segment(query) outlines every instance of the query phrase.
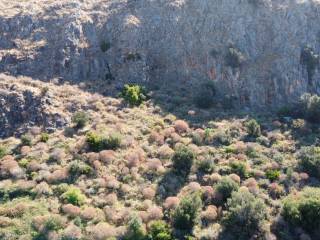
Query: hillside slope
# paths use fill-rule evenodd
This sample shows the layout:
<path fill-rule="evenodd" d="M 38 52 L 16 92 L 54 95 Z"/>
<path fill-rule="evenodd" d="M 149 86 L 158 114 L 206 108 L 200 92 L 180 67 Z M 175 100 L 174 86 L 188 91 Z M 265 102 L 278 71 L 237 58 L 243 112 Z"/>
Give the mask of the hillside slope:
<path fill-rule="evenodd" d="M 10 111 L 2 112 L 10 124 L 12 117 L 21 118 L 21 129 L 27 130 L 22 136 L 5 138 L 0 141 L 0 239 L 6 240 L 21 239 L 79 240 L 142 239 L 156 240 L 163 239 L 284 239 L 318 239 L 320 222 L 317 208 L 320 204 L 319 193 L 319 147 L 304 147 L 319 142 L 319 127 L 300 119 L 278 118 L 271 116 L 255 116 L 260 124 L 248 116 L 219 118 L 201 125 L 189 124 L 155 105 L 152 99 L 137 107 L 130 107 L 122 100 L 91 93 L 88 85 L 75 86 L 55 81 L 48 83 L 27 78 L 17 78 L 1 75 L 1 100 L 6 92 L 29 99 L 36 110 L 25 108 L 26 114 L 15 110 L 15 116 L 10 115 Z M 301 202 L 307 212 L 294 210 Z M 54 115 L 51 126 L 42 123 Z M 56 119 L 65 120 L 61 126 L 54 125 Z M 25 122 L 29 122 L 28 128 L 22 128 Z M 39 120 L 30 125 L 35 116 Z M 301 213 L 301 220 L 294 218 Z M 20 105 L 13 101 L 13 107 Z"/>
<path fill-rule="evenodd" d="M 275 0 L 202 0 L 198 1 L 184 0 L 168 0 L 164 1 L 144 0 L 111 0 L 35 1 L 1 0 L 0 25 L 0 70 L 17 75 L 26 75 L 40 79 L 48 79 L 59 77 L 65 80 L 86 81 L 92 79 L 110 81 L 119 84 L 126 82 L 135 82 L 154 83 L 159 87 L 165 88 L 183 85 L 188 89 L 205 80 L 215 81 L 222 96 L 226 94 L 233 97 L 235 104 L 258 107 L 267 105 L 275 108 L 281 103 L 292 102 L 306 91 L 319 93 L 319 73 L 318 69 L 319 37 L 319 0 L 287 0 L 283 1 Z"/>

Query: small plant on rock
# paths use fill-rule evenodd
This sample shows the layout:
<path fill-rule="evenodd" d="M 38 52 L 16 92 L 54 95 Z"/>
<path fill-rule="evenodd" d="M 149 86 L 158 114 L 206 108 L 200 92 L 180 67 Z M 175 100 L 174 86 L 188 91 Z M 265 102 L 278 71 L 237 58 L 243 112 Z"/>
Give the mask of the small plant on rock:
<path fill-rule="evenodd" d="M 261 128 L 259 124 L 255 119 L 252 119 L 247 122 L 246 123 L 245 125 L 247 130 L 248 136 L 252 137 L 256 137 L 255 138 L 260 136 L 261 134 Z"/>
<path fill-rule="evenodd" d="M 145 88 L 141 86 L 137 85 L 130 85 L 126 84 L 123 89 L 121 93 L 120 92 L 120 97 L 121 97 L 132 106 L 138 106 L 142 104 L 147 98 L 147 94 Z"/>

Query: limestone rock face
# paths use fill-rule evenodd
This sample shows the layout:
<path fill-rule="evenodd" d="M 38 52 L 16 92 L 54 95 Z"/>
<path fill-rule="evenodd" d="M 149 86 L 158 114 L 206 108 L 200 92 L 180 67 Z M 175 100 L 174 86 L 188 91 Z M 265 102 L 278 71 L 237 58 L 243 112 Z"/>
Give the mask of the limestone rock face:
<path fill-rule="evenodd" d="M 319 40 L 320 4 L 319 0 L 130 0 L 77 0 L 67 1 L 61 0 L 33 1 L 0 0 L 0 5 L 5 11 L 0 12 L 0 71 L 16 75 L 25 75 L 45 80 L 57 77 L 70 81 L 86 81 L 109 78 L 108 81 L 123 82 L 142 82 L 155 83 L 163 85 L 174 82 L 181 85 L 192 86 L 202 81 L 215 81 L 220 94 L 232 96 L 240 106 L 266 106 L 275 107 L 282 103 L 293 101 L 306 91 L 320 93 L 318 54 L 320 50 Z M 307 55 L 302 53 L 307 45 L 311 50 Z"/>

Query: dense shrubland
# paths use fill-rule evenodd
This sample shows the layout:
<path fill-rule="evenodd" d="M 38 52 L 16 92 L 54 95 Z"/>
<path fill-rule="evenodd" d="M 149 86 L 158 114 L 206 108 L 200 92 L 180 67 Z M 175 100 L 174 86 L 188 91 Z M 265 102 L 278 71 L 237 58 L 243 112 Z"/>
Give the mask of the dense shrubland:
<path fill-rule="evenodd" d="M 278 117 L 273 115 L 225 116 L 225 112 L 217 117 L 210 115 L 212 120 L 197 124 L 192 121 L 186 121 L 164 111 L 147 98 L 143 89 L 135 84 L 124 88 L 120 99 L 86 95 L 75 100 L 79 109 L 72 109 L 69 125 L 63 129 L 49 132 L 35 126 L 19 137 L 6 139 L 0 141 L 0 240 L 25 239 L 98 240 L 125 239 L 129 240 L 222 239 L 317 239 L 320 215 L 319 201 L 320 163 L 318 112 L 318 97 L 309 95 L 303 97 L 300 103 L 302 108 L 289 116 L 283 113 Z M 201 99 L 189 115 L 194 116 L 211 113 L 213 109 L 207 110 Z M 211 94 L 200 94 L 214 101 L 216 88 L 203 85 Z M 217 107 L 213 101 L 211 107 Z"/>

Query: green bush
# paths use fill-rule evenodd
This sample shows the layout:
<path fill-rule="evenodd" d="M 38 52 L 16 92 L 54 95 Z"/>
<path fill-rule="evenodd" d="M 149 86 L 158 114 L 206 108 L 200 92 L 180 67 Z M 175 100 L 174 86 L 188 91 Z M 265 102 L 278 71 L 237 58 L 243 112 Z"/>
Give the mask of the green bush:
<path fill-rule="evenodd" d="M 302 111 L 304 116 L 303 117 L 309 121 L 311 122 L 318 123 L 320 120 L 320 97 L 317 95 L 305 94 L 301 96 L 300 103 Z"/>
<path fill-rule="evenodd" d="M 85 127 L 86 124 L 88 123 L 89 119 L 88 115 L 84 112 L 77 112 L 73 114 L 72 119 L 72 123 L 75 124 L 75 128 L 79 128 L 78 129 Z"/>
<path fill-rule="evenodd" d="M 227 66 L 234 68 L 239 68 L 244 63 L 245 59 L 244 55 L 242 54 L 240 50 L 232 46 L 231 45 L 228 49 L 227 53 L 225 57 L 225 61 Z"/>
<path fill-rule="evenodd" d="M 87 134 L 86 141 L 88 143 L 89 147 L 92 151 L 97 152 L 104 150 L 111 150 L 109 149 L 115 150 L 120 147 L 121 143 L 121 135 L 119 134 L 110 134 L 109 136 L 105 137 L 103 137 L 92 132 L 90 132 Z"/>
<path fill-rule="evenodd" d="M 297 156 L 299 161 L 299 165 L 301 169 L 305 171 L 312 176 L 320 178 L 320 147 L 312 146 L 307 146 L 309 147 L 304 147 L 299 151 Z"/>
<path fill-rule="evenodd" d="M 83 205 L 86 199 L 85 195 L 83 194 L 82 193 L 80 189 L 74 187 L 70 187 L 63 195 L 62 193 L 62 198 L 69 203 L 75 205 L 79 205 L 77 206 Z"/>
<path fill-rule="evenodd" d="M 284 201 L 282 212 L 282 214 L 286 221 L 292 225 L 297 227 L 301 227 L 310 233 L 320 229 L 320 188 L 305 187 L 302 192 L 292 194 L 287 197 Z"/>
<path fill-rule="evenodd" d="M 3 146 L 0 146 L 0 159 L 4 157 L 6 154 L 7 156 L 8 151 L 7 153 L 7 149 Z"/>
<path fill-rule="evenodd" d="M 239 184 L 232 180 L 232 179 L 228 177 L 224 177 L 216 184 L 215 188 L 216 192 L 220 194 L 221 196 L 221 200 L 223 204 L 227 199 L 231 197 L 231 194 L 239 189 Z"/>
<path fill-rule="evenodd" d="M 245 126 L 247 130 L 248 135 L 251 137 L 259 137 L 261 134 L 261 130 L 260 126 L 256 120 L 254 119 L 252 119 L 247 122 L 246 122 Z"/>
<path fill-rule="evenodd" d="M 136 216 L 133 216 L 128 223 L 127 232 L 123 239 L 126 240 L 145 240 L 146 238 L 145 232 L 144 231 L 142 227 L 142 224 L 141 219 Z"/>
<path fill-rule="evenodd" d="M 147 98 L 147 94 L 145 88 L 141 86 L 137 85 L 130 85 L 126 84 L 123 89 L 121 93 L 120 92 L 120 97 L 121 97 L 132 106 L 138 106 L 142 104 Z"/>
<path fill-rule="evenodd" d="M 231 169 L 232 172 L 238 175 L 242 178 L 248 178 L 249 176 L 248 165 L 246 163 L 238 161 L 234 162 L 233 161 L 230 165 Z"/>
<path fill-rule="evenodd" d="M 46 142 L 44 143 L 48 142 L 49 138 L 49 134 L 47 133 L 41 133 L 40 140 L 42 142 Z"/>
<path fill-rule="evenodd" d="M 213 82 L 207 82 L 203 84 L 202 84 L 196 95 L 194 99 L 195 104 L 200 108 L 204 108 L 205 109 L 209 108 L 213 105 L 214 101 L 214 98 L 216 94 L 216 90 L 215 86 Z"/>
<path fill-rule="evenodd" d="M 167 223 L 163 221 L 159 220 L 157 221 L 155 221 L 150 224 L 150 228 L 148 236 L 148 240 L 172 240 L 174 239 L 172 235 L 171 230 Z"/>
<path fill-rule="evenodd" d="M 270 169 L 266 171 L 266 176 L 270 181 L 274 181 L 278 180 L 280 176 L 280 171 L 278 170 Z"/>
<path fill-rule="evenodd" d="M 203 160 L 198 162 L 198 170 L 199 170 L 205 173 L 212 173 L 214 171 L 215 167 L 215 163 L 213 158 L 211 157 L 213 156 L 206 156 Z"/>
<path fill-rule="evenodd" d="M 26 135 L 22 135 L 21 138 L 21 144 L 24 146 L 31 146 L 32 142 L 32 139 L 30 135 L 24 134 Z"/>
<path fill-rule="evenodd" d="M 177 229 L 178 229 L 186 231 L 191 232 L 194 226 L 197 222 L 199 217 L 202 206 L 202 201 L 200 196 L 198 193 L 194 193 L 189 196 L 187 196 L 183 198 L 178 206 L 173 213 L 172 218 L 173 226 Z"/>
<path fill-rule="evenodd" d="M 224 215 L 223 223 L 226 228 L 227 232 L 231 233 L 233 238 L 239 240 L 244 240 L 251 239 L 254 235 L 259 236 L 262 231 L 264 224 L 268 218 L 267 208 L 263 201 L 259 199 L 252 194 L 246 189 L 240 189 L 236 192 L 233 192 L 231 197 L 228 201 L 227 206 L 227 211 L 225 217 Z"/>
<path fill-rule="evenodd" d="M 195 155 L 192 150 L 185 146 L 180 146 L 175 152 L 172 158 L 173 164 L 173 169 L 178 172 L 181 173 L 189 173 L 195 159 Z"/>

